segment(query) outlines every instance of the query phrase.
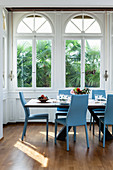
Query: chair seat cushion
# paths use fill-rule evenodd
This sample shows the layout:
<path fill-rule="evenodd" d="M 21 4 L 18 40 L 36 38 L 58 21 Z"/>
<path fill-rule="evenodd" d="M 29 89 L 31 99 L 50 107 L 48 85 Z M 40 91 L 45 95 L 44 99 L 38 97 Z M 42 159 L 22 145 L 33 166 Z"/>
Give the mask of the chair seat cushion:
<path fill-rule="evenodd" d="M 47 119 L 48 118 L 48 114 L 33 114 L 29 116 L 29 119 Z"/>
<path fill-rule="evenodd" d="M 58 118 L 60 119 L 56 119 L 55 121 L 60 124 L 66 125 L 66 118 Z"/>

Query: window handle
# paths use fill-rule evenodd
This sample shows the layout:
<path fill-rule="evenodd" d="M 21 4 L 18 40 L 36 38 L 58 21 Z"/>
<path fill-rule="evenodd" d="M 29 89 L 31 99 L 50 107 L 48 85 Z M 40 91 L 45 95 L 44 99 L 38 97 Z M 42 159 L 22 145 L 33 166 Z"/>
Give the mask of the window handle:
<path fill-rule="evenodd" d="M 105 69 L 105 73 L 104 76 L 106 82 L 108 78 L 108 76 L 107 69 L 106 71 Z"/>

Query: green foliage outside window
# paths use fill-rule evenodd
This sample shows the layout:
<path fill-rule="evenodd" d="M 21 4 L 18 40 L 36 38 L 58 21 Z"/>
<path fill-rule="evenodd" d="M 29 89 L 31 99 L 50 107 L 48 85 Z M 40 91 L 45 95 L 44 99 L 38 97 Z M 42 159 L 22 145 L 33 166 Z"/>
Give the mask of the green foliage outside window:
<path fill-rule="evenodd" d="M 66 40 L 66 47 L 65 51 L 66 57 L 66 87 L 80 87 L 81 71 L 81 41 L 75 40 Z"/>
<path fill-rule="evenodd" d="M 66 47 L 65 51 L 66 59 L 66 87 L 80 87 L 81 71 L 81 41 L 79 40 L 66 40 Z M 91 43 L 90 40 L 86 40 L 85 51 L 85 87 L 100 87 L 100 52 L 99 48 L 95 46 L 91 47 L 89 43 Z"/>
<path fill-rule="evenodd" d="M 66 46 L 65 50 L 66 58 L 66 87 L 80 87 L 81 85 L 81 41 L 79 40 L 66 40 Z M 36 43 L 36 87 L 51 87 L 51 40 L 37 40 Z M 18 40 L 17 43 L 17 79 L 18 87 L 32 87 L 32 41 L 30 40 Z M 100 50 L 96 47 L 91 47 L 90 44 L 90 40 L 86 40 L 85 51 L 85 86 L 88 87 L 99 87 L 100 85 Z"/>
<path fill-rule="evenodd" d="M 51 87 L 51 40 L 37 40 L 36 45 L 36 49 L 37 53 L 36 58 L 36 87 Z"/>
<path fill-rule="evenodd" d="M 51 40 L 37 40 L 36 43 L 36 87 L 51 87 Z M 28 40 L 18 40 L 17 43 L 17 79 L 18 87 L 32 87 L 32 41 Z"/>
<path fill-rule="evenodd" d="M 88 87 L 100 87 L 100 50 L 98 46 L 92 47 L 94 48 L 90 47 L 90 42 L 91 44 L 90 40 L 88 41 L 86 41 L 86 45 L 85 58 L 85 86 Z M 96 41 L 95 39 L 94 41 Z"/>
<path fill-rule="evenodd" d="M 32 41 L 24 40 L 18 40 L 17 43 L 17 86 L 20 87 L 32 87 Z"/>

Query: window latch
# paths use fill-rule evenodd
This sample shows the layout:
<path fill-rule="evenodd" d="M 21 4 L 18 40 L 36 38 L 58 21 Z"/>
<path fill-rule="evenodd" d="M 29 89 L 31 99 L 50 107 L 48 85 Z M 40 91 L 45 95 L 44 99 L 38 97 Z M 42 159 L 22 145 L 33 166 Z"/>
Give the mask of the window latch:
<path fill-rule="evenodd" d="M 12 69 L 11 72 L 9 75 L 11 82 L 14 77 Z"/>
<path fill-rule="evenodd" d="M 104 76 L 106 82 L 108 78 L 107 70 L 105 70 L 105 73 Z"/>

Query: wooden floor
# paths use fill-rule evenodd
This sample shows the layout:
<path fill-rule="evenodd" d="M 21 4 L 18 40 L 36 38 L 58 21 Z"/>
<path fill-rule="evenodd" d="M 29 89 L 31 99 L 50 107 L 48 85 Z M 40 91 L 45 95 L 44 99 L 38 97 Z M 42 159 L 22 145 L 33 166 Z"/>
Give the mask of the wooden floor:
<path fill-rule="evenodd" d="M 73 141 L 73 133 L 72 129 L 69 136 L 70 142 L 70 150 L 68 153 L 66 150 L 66 141 L 57 141 L 57 145 L 54 144 L 54 124 L 49 124 L 49 140 L 50 141 L 46 142 L 45 129 L 45 123 L 29 123 L 28 126 L 26 139 L 21 143 L 20 139 L 23 128 L 23 123 L 16 124 L 5 125 L 4 130 L 4 139 L 0 141 L 0 170 L 38 170 L 42 169 L 55 170 L 107 170 L 113 170 L 113 141 L 107 141 L 105 150 L 102 147 L 102 140 L 100 143 L 98 140 L 98 128 L 99 127 L 95 126 L 95 136 L 93 136 L 92 132 L 88 130 L 90 147 L 88 151 L 87 148 L 85 135 L 85 131 L 84 127 L 77 127 L 77 138 L 75 144 Z M 59 125 L 58 130 L 62 127 Z M 111 131 L 111 126 L 110 129 Z"/>

